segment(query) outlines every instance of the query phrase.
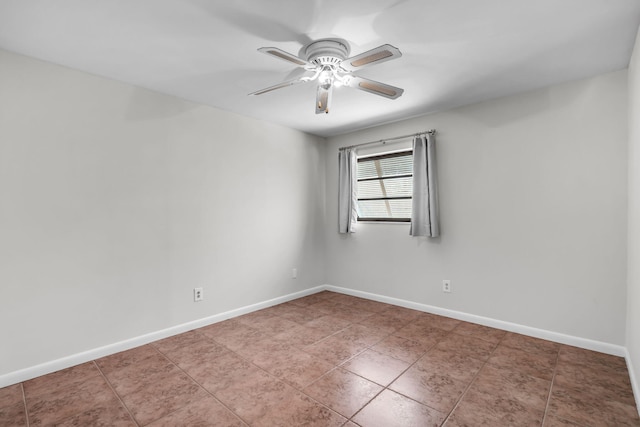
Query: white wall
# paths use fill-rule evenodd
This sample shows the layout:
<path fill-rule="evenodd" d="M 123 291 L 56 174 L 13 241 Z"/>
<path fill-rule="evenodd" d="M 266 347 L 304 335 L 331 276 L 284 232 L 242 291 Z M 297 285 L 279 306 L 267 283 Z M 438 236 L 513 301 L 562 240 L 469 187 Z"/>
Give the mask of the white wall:
<path fill-rule="evenodd" d="M 323 216 L 325 160 L 323 139 L 6 52 L 0 50 L 0 375 L 30 366 L 322 284 L 324 279 Z M 204 287 L 205 301 L 194 304 L 191 290 L 198 285 Z M 299 279 L 291 280 L 291 268 L 298 267 Z"/>
<path fill-rule="evenodd" d="M 640 127 L 640 31 L 636 39 L 635 48 L 631 60 L 629 70 L 629 109 L 628 114 L 629 134 L 628 214 L 628 251 L 627 276 L 628 281 L 627 296 L 627 317 L 626 344 L 630 357 L 632 367 L 631 372 L 637 401 L 640 402 L 640 128 Z"/>
<path fill-rule="evenodd" d="M 408 120 L 330 139 L 327 154 L 327 278 L 329 284 L 388 296 L 615 345 L 624 345 L 626 298 L 627 97 L 626 70 L 566 84 Z M 408 237 L 409 225 L 359 224 L 356 234 L 345 236 L 337 234 L 337 147 L 436 128 L 442 236 L 437 239 Z M 441 293 L 441 279 L 451 279 L 453 294 Z"/>
<path fill-rule="evenodd" d="M 389 296 L 614 344 L 623 344 L 626 313 L 627 73 L 622 71 L 329 139 L 328 145 L 319 138 L 2 51 L 0 53 L 0 375 L 27 367 L 325 283 Z M 409 238 L 407 225 L 360 224 L 357 234 L 344 237 L 336 232 L 337 147 L 424 130 L 437 127 L 442 238 Z M 629 286 L 627 345 L 639 366 L 639 275 L 630 258 L 638 251 L 637 198 L 638 131 L 631 128 L 631 136 Z M 637 65 L 630 74 L 632 118 L 637 104 Z M 192 303 L 192 288 L 204 286 L 206 301 Z M 445 296 L 439 289 L 443 278 L 451 279 L 454 292 Z M 291 267 L 298 267 L 299 279 L 290 279 Z"/>

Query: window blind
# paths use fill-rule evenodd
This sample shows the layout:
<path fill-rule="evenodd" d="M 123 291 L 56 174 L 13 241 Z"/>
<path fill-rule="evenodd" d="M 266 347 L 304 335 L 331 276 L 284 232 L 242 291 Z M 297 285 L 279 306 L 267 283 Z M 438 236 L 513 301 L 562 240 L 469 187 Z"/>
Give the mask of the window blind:
<path fill-rule="evenodd" d="M 413 165 L 412 150 L 358 158 L 357 169 L 357 203 L 358 221 L 384 221 L 409 222 L 411 217 L 412 197 L 412 169 Z"/>

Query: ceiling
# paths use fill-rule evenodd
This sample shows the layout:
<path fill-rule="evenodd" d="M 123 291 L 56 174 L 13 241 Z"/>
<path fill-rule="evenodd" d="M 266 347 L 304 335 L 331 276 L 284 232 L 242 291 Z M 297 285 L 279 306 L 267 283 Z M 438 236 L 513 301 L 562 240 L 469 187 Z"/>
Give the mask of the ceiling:
<path fill-rule="evenodd" d="M 0 0 L 0 48 L 233 112 L 323 136 L 331 136 L 410 117 L 626 68 L 628 64 L 640 19 L 640 0 L 233 0 Z M 355 74 L 405 89 L 403 96 L 393 100 L 345 87 L 335 90 L 330 114 L 315 114 L 315 83 L 298 84 L 255 97 L 246 94 L 291 78 L 295 65 L 256 51 L 260 46 L 276 47 L 297 55 L 308 41 L 329 37 L 347 40 L 353 56 L 388 42 L 402 51 L 400 58 L 363 69 Z"/>

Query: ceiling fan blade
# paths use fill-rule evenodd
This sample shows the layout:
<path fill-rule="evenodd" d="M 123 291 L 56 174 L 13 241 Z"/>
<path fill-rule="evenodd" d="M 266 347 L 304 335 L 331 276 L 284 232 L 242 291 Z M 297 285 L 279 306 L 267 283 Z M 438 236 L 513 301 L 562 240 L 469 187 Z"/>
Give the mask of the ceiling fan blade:
<path fill-rule="evenodd" d="M 307 61 L 294 55 L 282 50 L 275 47 L 262 47 L 257 50 L 261 52 L 266 54 L 271 55 L 294 64 L 300 67 L 304 67 L 315 68 L 315 66 Z"/>
<path fill-rule="evenodd" d="M 315 110 L 316 114 L 326 113 L 327 115 L 329 112 L 329 108 L 331 100 L 332 94 L 333 85 L 329 85 L 328 88 L 322 85 L 318 85 L 317 95 L 316 102 Z"/>
<path fill-rule="evenodd" d="M 402 95 L 404 91 L 403 89 L 382 83 L 375 81 L 356 76 L 352 76 L 347 86 L 392 99 L 396 99 Z"/>
<path fill-rule="evenodd" d="M 400 50 L 388 44 L 385 44 L 378 47 L 344 60 L 341 62 L 340 67 L 344 70 L 349 72 L 361 69 L 370 65 L 373 65 L 388 61 L 402 56 Z"/>
<path fill-rule="evenodd" d="M 268 87 L 251 93 L 248 95 L 259 95 L 270 92 L 275 90 L 294 85 L 300 83 L 304 83 L 309 80 L 299 78 L 297 79 L 290 80 Z"/>

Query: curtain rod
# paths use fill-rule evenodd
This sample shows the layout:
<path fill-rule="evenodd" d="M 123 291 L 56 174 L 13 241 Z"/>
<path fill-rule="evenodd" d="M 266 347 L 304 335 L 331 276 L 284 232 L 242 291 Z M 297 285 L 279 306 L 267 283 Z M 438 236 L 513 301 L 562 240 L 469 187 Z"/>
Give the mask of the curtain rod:
<path fill-rule="evenodd" d="M 381 143 L 384 144 L 391 141 L 402 139 L 414 136 L 419 136 L 424 134 L 428 134 L 435 135 L 437 131 L 434 129 L 430 129 L 425 131 L 409 134 L 396 137 L 383 139 L 379 140 L 362 143 L 345 147 L 340 147 L 344 149 L 360 147 L 362 146 Z"/>

